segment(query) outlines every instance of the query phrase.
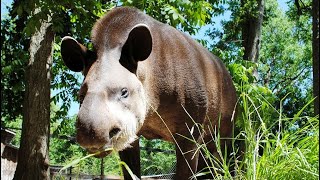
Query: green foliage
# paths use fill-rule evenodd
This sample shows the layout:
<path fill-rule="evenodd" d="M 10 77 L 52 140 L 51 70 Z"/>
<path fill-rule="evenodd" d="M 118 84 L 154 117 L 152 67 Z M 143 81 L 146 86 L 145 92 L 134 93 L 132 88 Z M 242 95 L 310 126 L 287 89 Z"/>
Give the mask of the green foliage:
<path fill-rule="evenodd" d="M 292 117 L 305 104 L 312 98 L 311 92 L 312 76 L 311 32 L 311 24 L 305 16 L 304 21 L 304 25 L 305 31 L 296 31 L 297 29 L 296 23 L 292 21 L 282 13 L 275 2 L 272 3 L 266 4 L 267 17 L 268 17 L 264 24 L 262 32 L 262 40 L 259 69 L 260 83 L 268 87 L 277 98 L 278 103 L 280 99 L 288 94 L 287 98 L 290 100 L 284 102 L 284 111 L 287 116 Z M 310 107 L 305 115 L 312 111 Z M 303 36 L 309 37 L 305 39 Z M 302 32 L 304 35 L 300 36 Z"/>
<path fill-rule="evenodd" d="M 52 70 L 52 75 L 51 90 L 52 94 L 51 96 L 51 100 L 54 104 L 59 105 L 59 108 L 56 110 L 55 115 L 51 120 L 53 122 L 60 120 L 68 122 L 67 121 L 68 111 L 70 109 L 71 103 L 77 100 L 77 94 L 79 90 L 81 82 L 84 78 L 79 74 L 69 71 L 62 61 L 60 50 L 60 45 L 56 43 L 61 41 L 61 37 L 57 37 L 54 46 L 54 52 Z"/>
<path fill-rule="evenodd" d="M 319 153 L 318 142 L 319 135 L 318 133 L 319 123 L 316 118 L 308 117 L 300 117 L 299 115 L 292 119 L 284 117 L 282 106 L 284 99 L 280 102 L 280 109 L 271 106 L 270 108 L 277 114 L 277 119 L 275 123 L 271 125 L 266 125 L 265 120 L 271 117 L 263 115 L 265 110 L 262 106 L 257 106 L 253 103 L 252 99 L 245 91 L 240 98 L 241 98 L 244 103 L 244 113 L 242 113 L 243 121 L 243 131 L 241 131 L 239 135 L 244 138 L 245 150 L 243 159 L 238 167 L 244 166 L 245 170 L 245 175 L 239 179 L 268 179 L 272 178 L 279 179 L 318 179 L 318 164 L 319 160 L 317 154 Z M 296 123 L 300 119 L 306 119 L 307 123 L 301 126 L 297 129 L 293 128 Z M 277 129 L 277 132 L 273 133 L 273 129 Z M 282 124 L 287 124 L 287 126 L 282 126 Z M 302 111 L 306 109 L 303 107 Z"/>
<path fill-rule="evenodd" d="M 122 0 L 123 6 L 134 6 L 144 11 L 151 16 L 160 21 L 167 24 L 180 29 L 191 34 L 195 34 L 199 29 L 200 27 L 210 23 L 210 20 L 213 14 L 217 14 L 221 12 L 221 10 L 215 6 L 219 5 L 217 0 L 211 3 L 203 0 L 199 1 L 183 0 L 158 0 L 160 1 L 146 0 L 141 1 L 135 0 L 128 1 L 126 0 Z M 212 11 L 213 9 L 218 11 Z"/>
<path fill-rule="evenodd" d="M 18 34 L 21 29 L 18 23 L 20 19 L 5 19 L 1 21 L 1 40 L 2 44 L 1 53 L 1 120 L 5 123 L 7 122 L 3 120 L 14 120 L 22 116 L 22 111 L 23 99 L 24 95 L 23 93 L 25 85 L 23 80 L 24 78 L 24 67 L 26 66 L 28 58 L 28 52 L 26 51 L 27 47 L 28 39 Z"/>
<path fill-rule="evenodd" d="M 58 33 L 68 31 L 72 31 L 76 30 L 80 35 L 82 37 L 88 36 L 90 34 L 86 34 L 91 28 L 96 19 L 100 17 L 110 6 L 115 5 L 111 2 L 105 2 L 100 0 L 92 1 L 79 0 L 73 1 L 69 1 L 61 0 L 57 1 L 47 0 L 34 0 L 24 2 L 26 1 L 15 2 L 13 5 L 13 12 L 16 16 L 20 16 L 25 13 L 28 17 L 26 24 L 23 31 L 29 37 L 34 31 L 40 27 L 40 21 L 46 19 L 50 16 L 52 16 L 53 29 Z M 80 28 L 84 32 L 78 31 Z M 71 26 L 70 22 L 73 23 Z"/>
<path fill-rule="evenodd" d="M 281 138 L 275 138 L 277 137 L 270 138 L 268 143 L 265 148 L 262 155 L 259 160 L 257 164 L 257 177 L 264 177 L 264 179 L 276 178 L 277 179 L 319 179 L 319 159 L 318 155 L 319 151 L 319 136 L 317 128 L 319 127 L 319 125 L 316 118 L 307 118 L 307 124 L 303 125 L 299 130 L 295 131 L 288 129 L 284 129 L 283 132 L 279 133 Z"/>
<path fill-rule="evenodd" d="M 209 152 L 204 144 L 197 142 L 197 146 L 201 149 L 205 156 L 208 157 L 207 162 L 210 165 L 205 169 L 197 173 L 195 176 L 199 177 L 208 173 L 214 175 L 218 172 L 221 172 L 214 179 L 319 179 L 319 159 L 318 155 L 319 151 L 319 124 L 318 117 L 300 116 L 305 109 L 312 103 L 311 101 L 296 114 L 295 118 L 286 118 L 283 113 L 282 105 L 286 98 L 281 100 L 279 109 L 271 106 L 264 108 L 262 103 L 271 104 L 265 99 L 259 102 L 254 101 L 255 97 L 250 96 L 247 91 L 242 91 L 238 101 L 242 103 L 243 110 L 238 121 L 240 121 L 241 131 L 235 134 L 232 140 L 232 146 L 231 153 L 225 153 L 229 151 L 222 150 L 223 146 L 220 142 L 220 137 L 218 132 L 211 135 L 215 144 L 218 152 L 216 156 Z M 272 125 L 265 122 L 271 117 L 264 111 L 273 111 L 276 115 L 276 120 Z M 301 120 L 302 118 L 306 123 L 297 128 L 296 122 Z M 273 129 L 278 129 L 274 133 Z M 288 124 L 283 127 L 282 124 Z"/>
<path fill-rule="evenodd" d="M 311 100 L 312 96 L 311 75 L 312 70 L 311 43 L 311 16 L 307 14 L 298 17 L 298 21 L 290 18 L 294 11 L 290 10 L 287 14 L 289 14 L 289 19 L 279 8 L 276 0 L 266 1 L 265 8 L 265 13 L 262 31 L 259 62 L 254 64 L 243 61 L 243 48 L 241 42 L 241 31 L 240 26 L 243 14 L 242 13 L 240 1 L 229 1 L 227 9 L 231 11 L 231 16 L 229 21 L 222 21 L 223 32 L 216 29 L 211 29 L 206 33 L 214 39 L 221 39 L 210 45 L 211 51 L 219 57 L 226 63 L 236 85 L 238 93 L 242 91 L 239 87 L 247 89 L 251 88 L 255 89 L 256 94 L 263 94 L 269 96 L 265 96 L 272 105 L 279 108 L 278 105 L 282 97 L 287 96 L 288 99 L 283 103 L 284 114 L 289 117 L 293 117 L 294 114 L 298 112 L 299 108 Z M 254 84 L 252 85 L 255 79 L 251 74 L 254 69 L 258 70 L 259 75 Z M 246 1 L 245 6 L 255 7 L 251 1 Z M 310 114 L 312 107 L 305 111 L 305 115 Z M 256 97 L 252 93 L 250 97 Z"/>
<path fill-rule="evenodd" d="M 156 139 L 154 140 L 147 140 L 141 136 L 140 141 L 140 145 L 142 148 L 140 158 L 141 156 L 141 173 L 144 175 L 167 174 L 174 172 L 175 162 L 176 162 L 175 153 L 175 148 L 174 144 Z M 156 149 L 160 150 L 160 152 L 157 152 Z"/>
<path fill-rule="evenodd" d="M 22 116 L 18 117 L 14 120 L 5 122 L 4 126 L 2 123 L 2 127 L 3 126 L 10 129 L 14 132 L 15 132 L 15 135 L 12 140 L 11 143 L 13 146 L 18 147 L 20 146 L 21 131 L 22 127 L 22 117 L 20 117 Z M 4 123 L 4 121 L 0 122 L 3 123 Z"/>

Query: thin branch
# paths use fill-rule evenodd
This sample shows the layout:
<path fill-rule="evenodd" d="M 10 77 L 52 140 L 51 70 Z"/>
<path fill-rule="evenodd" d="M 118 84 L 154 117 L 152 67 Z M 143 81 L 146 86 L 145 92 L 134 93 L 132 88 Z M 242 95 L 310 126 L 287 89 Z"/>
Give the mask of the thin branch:
<path fill-rule="evenodd" d="M 287 81 L 293 82 L 294 81 L 303 73 L 306 68 L 305 66 L 300 73 L 299 73 L 295 76 L 290 78 L 288 77 L 284 78 L 282 81 L 278 82 L 272 90 L 272 93 L 273 91 L 275 95 L 276 94 L 280 91 L 279 90 L 275 91 L 278 87 L 278 86 Z"/>

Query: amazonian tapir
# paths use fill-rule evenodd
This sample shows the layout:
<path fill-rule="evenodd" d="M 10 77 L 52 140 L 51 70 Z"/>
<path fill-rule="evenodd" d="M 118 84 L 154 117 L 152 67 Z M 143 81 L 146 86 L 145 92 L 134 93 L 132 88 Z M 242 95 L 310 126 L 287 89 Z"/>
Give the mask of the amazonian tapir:
<path fill-rule="evenodd" d="M 70 70 L 83 73 L 85 78 L 79 92 L 80 106 L 76 124 L 77 134 L 77 142 L 88 151 L 92 153 L 111 147 L 120 152 L 120 157 L 130 168 L 136 177 L 140 178 L 140 157 L 138 136 L 142 135 L 148 139 L 153 139 L 157 138 L 176 143 L 176 154 L 177 162 L 175 179 L 186 180 L 199 171 L 208 166 L 204 161 L 203 156 L 199 155 L 195 142 L 189 140 L 193 139 L 199 142 L 206 142 L 208 148 L 212 154 L 217 153 L 212 139 L 215 132 L 219 131 L 221 137 L 229 137 L 232 132 L 232 117 L 237 98 L 234 86 L 231 77 L 220 59 L 212 54 L 189 36 L 168 25 L 162 23 L 147 15 L 135 8 L 129 7 L 119 7 L 113 9 L 95 23 L 92 32 L 92 41 L 94 49 L 90 50 L 71 37 L 63 37 L 61 45 L 61 52 L 64 63 Z M 124 169 L 124 179 L 131 179 L 130 175 Z M 197 130 L 195 124 L 200 125 L 204 128 L 204 132 Z M 103 157 L 109 153 L 106 152 L 96 156 Z M 209 127 L 214 130 L 209 132 Z"/>

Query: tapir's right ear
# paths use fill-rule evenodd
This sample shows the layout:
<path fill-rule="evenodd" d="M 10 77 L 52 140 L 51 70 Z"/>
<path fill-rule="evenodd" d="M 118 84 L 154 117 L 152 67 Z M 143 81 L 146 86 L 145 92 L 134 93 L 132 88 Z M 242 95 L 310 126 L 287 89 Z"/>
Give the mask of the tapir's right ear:
<path fill-rule="evenodd" d="M 66 66 L 71 70 L 77 72 L 83 71 L 90 66 L 95 59 L 95 53 L 87 49 L 86 47 L 79 43 L 73 38 L 69 36 L 65 36 L 62 40 L 61 45 L 61 52 L 62 58 Z"/>

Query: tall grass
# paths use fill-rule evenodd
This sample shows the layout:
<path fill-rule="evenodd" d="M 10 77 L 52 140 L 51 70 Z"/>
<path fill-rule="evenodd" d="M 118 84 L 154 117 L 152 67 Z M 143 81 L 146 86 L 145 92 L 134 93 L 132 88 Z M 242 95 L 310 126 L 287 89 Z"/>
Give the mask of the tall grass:
<path fill-rule="evenodd" d="M 267 100 L 262 98 L 269 106 L 267 107 L 276 113 L 276 118 L 273 123 L 266 123 L 265 121 L 271 122 L 269 118 L 262 115 L 266 109 L 256 102 L 246 93 L 241 93 L 239 101 L 242 108 L 240 116 L 238 119 L 241 131 L 232 138 L 231 153 L 228 154 L 223 146 L 220 142 L 222 138 L 216 130 L 217 127 L 211 127 L 210 133 L 218 151 L 215 156 L 207 149 L 203 142 L 197 142 L 197 146 L 202 149 L 203 156 L 208 157 L 207 161 L 208 167 L 202 171 L 198 172 L 193 178 L 196 179 L 201 176 L 209 173 L 217 179 L 246 179 L 250 180 L 271 179 L 319 179 L 319 124 L 318 117 L 300 117 L 301 112 L 313 101 L 311 101 L 293 118 L 287 118 L 283 116 L 281 105 L 279 111 L 270 105 Z M 303 121 L 305 123 L 297 127 L 296 122 Z M 220 171 L 220 174 L 215 173 Z"/>

